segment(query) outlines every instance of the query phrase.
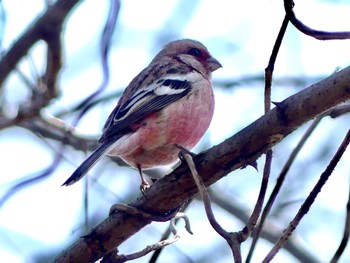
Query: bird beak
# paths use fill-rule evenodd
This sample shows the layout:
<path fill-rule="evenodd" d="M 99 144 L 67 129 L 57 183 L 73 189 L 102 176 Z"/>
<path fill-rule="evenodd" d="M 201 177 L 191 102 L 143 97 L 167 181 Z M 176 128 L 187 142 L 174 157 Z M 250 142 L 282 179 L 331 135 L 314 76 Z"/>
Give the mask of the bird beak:
<path fill-rule="evenodd" d="M 216 70 L 221 67 L 222 67 L 221 63 L 219 61 L 212 57 L 209 57 L 207 60 L 209 67 L 210 71 L 212 72 Z"/>

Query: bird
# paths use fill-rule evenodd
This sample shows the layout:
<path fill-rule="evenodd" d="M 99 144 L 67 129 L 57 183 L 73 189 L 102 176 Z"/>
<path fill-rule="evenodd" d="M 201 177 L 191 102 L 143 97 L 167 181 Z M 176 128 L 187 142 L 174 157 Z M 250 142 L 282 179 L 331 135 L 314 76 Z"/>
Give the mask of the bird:
<path fill-rule="evenodd" d="M 140 189 L 143 191 L 150 186 L 143 176 L 143 171 L 155 167 L 173 164 L 178 160 L 180 149 L 191 150 L 200 140 L 208 128 L 212 119 L 214 111 L 214 97 L 211 80 L 211 73 L 223 66 L 212 56 L 204 45 L 198 41 L 190 39 L 180 39 L 168 43 L 153 59 L 148 66 L 135 77 L 125 89 L 116 106 L 110 114 L 104 125 L 98 147 L 73 173 L 63 184 L 63 186 L 71 185 L 78 181 L 104 156 L 118 156 L 131 166 L 138 169 L 141 179 Z"/>

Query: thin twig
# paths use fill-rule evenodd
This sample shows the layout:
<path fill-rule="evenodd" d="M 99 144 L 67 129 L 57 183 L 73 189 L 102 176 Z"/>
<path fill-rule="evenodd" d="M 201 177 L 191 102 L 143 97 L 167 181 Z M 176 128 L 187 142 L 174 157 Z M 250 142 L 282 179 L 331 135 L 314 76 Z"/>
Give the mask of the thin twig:
<path fill-rule="evenodd" d="M 191 173 L 194 179 L 199 190 L 201 196 L 203 200 L 205 206 L 205 210 L 209 219 L 210 223 L 216 232 L 218 232 L 221 236 L 226 237 L 227 233 L 216 220 L 212 210 L 211 207 L 210 199 L 206 188 L 196 169 L 191 155 L 184 153 L 184 157 L 186 161 L 189 166 Z"/>
<path fill-rule="evenodd" d="M 27 53 L 32 46 L 41 39 L 45 39 L 51 32 L 52 26 L 56 26 L 61 25 L 65 20 L 69 12 L 81 1 L 79 0 L 57 0 L 53 5 L 49 7 L 43 15 L 37 19 L 35 23 L 33 23 L 11 47 L 1 59 L 0 64 L 0 89 L 1 89 L 5 80 L 9 74 L 15 67 L 18 63 Z"/>
<path fill-rule="evenodd" d="M 131 254 L 125 255 L 118 255 L 117 253 L 113 253 L 113 252 L 108 254 L 102 259 L 101 263 L 119 263 L 128 261 L 140 258 L 155 250 L 157 250 L 173 243 L 180 239 L 180 235 L 175 235 L 171 238 L 169 238 L 165 240 L 160 241 L 152 245 L 150 245 L 140 251 Z"/>
<path fill-rule="evenodd" d="M 258 219 L 259 219 L 264 202 L 265 197 L 268 186 L 269 176 L 270 176 L 271 166 L 273 154 L 272 150 L 268 150 L 266 154 L 266 158 L 264 168 L 262 180 L 256 204 L 246 226 L 240 231 L 236 234 L 239 236 L 240 243 L 244 242 L 251 234 L 253 230 L 256 225 Z"/>
<path fill-rule="evenodd" d="M 287 15 L 286 15 L 283 21 L 276 40 L 271 54 L 269 60 L 268 65 L 265 70 L 265 78 L 264 101 L 264 110 L 266 114 L 271 108 L 272 79 L 273 77 L 274 68 L 278 53 L 280 49 L 289 21 Z M 250 235 L 253 230 L 260 215 L 265 198 L 266 193 L 268 185 L 272 161 L 273 153 L 272 149 L 269 149 L 266 154 L 266 158 L 264 168 L 262 183 L 260 189 L 259 197 L 251 217 L 248 224 L 248 230 L 247 235 Z M 252 256 L 254 251 L 255 246 L 254 239 L 251 246 L 247 257 L 246 262 L 250 262 Z"/>
<path fill-rule="evenodd" d="M 153 251 L 161 249 L 175 242 L 181 238 L 176 228 L 175 223 L 178 219 L 183 219 L 185 223 L 185 228 L 189 234 L 193 234 L 190 227 L 190 223 L 188 218 L 185 213 L 179 212 L 170 220 L 169 231 L 175 235 L 171 238 L 169 238 L 160 241 L 152 245 L 150 245 L 143 249 L 137 252 L 126 255 L 118 255 L 118 251 L 114 251 L 106 255 L 101 262 L 115 263 L 120 262 L 124 262 L 140 258 Z M 146 218 L 150 218 L 148 214 L 143 212 L 136 212 L 138 216 L 146 216 Z M 131 209 L 131 213 L 135 213 L 135 210 Z"/>
<path fill-rule="evenodd" d="M 120 4 L 119 0 L 111 0 L 111 6 L 108 18 L 105 25 L 101 40 L 101 54 L 103 77 L 101 85 L 93 94 L 89 96 L 81 103 L 82 111 L 74 120 L 71 126 L 75 127 L 83 116 L 90 108 L 89 104 L 92 99 L 106 88 L 109 80 L 109 75 L 108 62 L 107 58 L 110 47 L 112 35 L 115 26 L 119 11 Z M 65 134 L 60 145 L 58 152 L 50 166 L 39 172 L 28 180 L 25 180 L 17 185 L 8 190 L 0 200 L 0 206 L 12 196 L 22 189 L 49 176 L 53 173 L 60 163 L 66 146 L 72 133 L 72 130 L 68 130 Z M 45 30 L 40 33 L 45 35 L 45 40 L 50 39 L 50 31 L 46 32 L 47 28 L 42 20 L 47 19 L 52 19 L 52 16 L 56 16 L 52 23 L 57 23 L 57 26 L 61 25 L 66 17 L 67 16 L 60 17 L 55 14 L 54 11 L 58 12 L 62 11 L 66 16 L 70 10 L 67 6 L 73 8 L 75 0 L 70 3 L 62 0 L 57 2 L 53 5 L 64 9 L 65 13 L 60 9 L 57 10 L 52 7 L 32 26 L 35 30 Z M 22 38 L 28 37 L 28 32 L 32 32 L 33 28 L 30 28 L 14 45 L 8 53 L 4 56 L 0 62 L 0 85 L 8 73 L 6 68 L 2 70 L 1 65 L 8 62 L 7 60 L 13 57 L 13 52 L 18 49 L 17 45 L 19 45 L 23 42 Z M 51 81 L 57 78 L 57 68 L 60 64 L 60 61 L 55 61 L 48 65 L 46 79 Z M 57 60 L 58 58 L 50 53 L 60 47 L 58 43 L 55 37 L 49 48 L 48 52 L 52 59 Z M 30 117 L 36 117 L 41 110 L 41 106 L 35 112 L 35 116 L 30 115 Z M 54 91 L 49 91 L 48 94 L 54 94 Z M 35 38 L 36 42 L 42 38 Z M 12 62 L 14 67 L 18 61 L 16 63 Z M 27 120 L 25 118 L 21 121 Z M 35 41 L 32 38 L 31 41 Z"/>
<path fill-rule="evenodd" d="M 265 206 L 258 226 L 254 232 L 253 241 L 249 253 L 249 258 L 251 257 L 260 235 L 266 219 L 269 214 L 272 207 L 283 184 L 286 176 L 289 170 L 297 155 L 300 151 L 305 143 L 317 126 L 322 118 L 323 117 L 317 117 L 313 122 L 305 133 L 292 152 L 277 179 L 276 185 L 275 185 L 273 190 Z"/>
<path fill-rule="evenodd" d="M 51 99 L 57 97 L 58 93 L 56 87 L 58 77 L 62 64 L 62 47 L 61 40 L 62 22 L 51 29 L 50 34 L 46 34 L 45 40 L 47 44 L 46 71 L 43 77 L 43 82 L 45 86 L 46 90 L 48 94 L 47 96 Z"/>
<path fill-rule="evenodd" d="M 26 121 L 22 122 L 19 126 L 24 128 L 30 131 L 34 134 L 44 139 L 49 139 L 52 141 L 60 142 L 64 141 L 67 132 L 72 131 L 74 128 L 69 125 L 65 122 L 50 115 L 45 114 L 41 114 L 40 116 L 30 121 Z M 79 133 L 74 130 L 66 140 L 66 145 L 68 145 L 79 151 L 87 151 L 91 150 L 96 149 L 98 141 L 96 136 L 80 136 Z"/>
<path fill-rule="evenodd" d="M 240 243 L 237 239 L 237 235 L 228 233 L 229 232 L 225 231 L 217 221 L 212 210 L 209 195 L 205 186 L 200 176 L 199 176 L 191 155 L 183 151 L 183 156 L 187 163 L 189 167 L 194 180 L 196 184 L 203 201 L 207 217 L 211 225 L 216 232 L 226 240 L 229 245 L 233 255 L 234 261 L 238 263 L 242 261 L 240 247 Z"/>
<path fill-rule="evenodd" d="M 160 255 L 163 250 L 163 247 L 159 248 L 160 249 L 155 250 L 152 256 L 149 261 L 149 263 L 155 263 L 158 259 Z M 168 239 L 172 231 L 171 230 L 170 225 L 169 227 L 163 234 L 159 241 L 163 241 Z M 179 211 L 180 212 L 182 212 L 186 210 L 190 203 L 191 203 L 192 199 L 189 201 L 184 203 Z M 179 220 L 180 219 L 175 219 L 173 222 L 175 226 Z"/>
<path fill-rule="evenodd" d="M 328 115 L 332 118 L 336 118 L 345 114 L 346 114 L 350 113 L 350 104 L 344 104 L 346 105 L 341 105 L 334 107 L 328 111 L 327 110 Z"/>
<path fill-rule="evenodd" d="M 269 176 L 271 171 L 271 167 L 273 154 L 272 150 L 269 150 L 266 154 L 266 158 L 263 175 L 261 186 L 257 201 L 252 214 L 249 220 L 247 225 L 247 229 L 248 229 L 246 238 L 250 235 L 253 230 L 260 215 L 264 201 L 268 185 Z"/>
<path fill-rule="evenodd" d="M 277 37 L 271 54 L 269 60 L 267 68 L 265 70 L 265 87 L 271 87 L 272 79 L 272 75 L 274 70 L 274 66 L 276 61 L 279 50 L 289 22 L 287 16 L 285 16 L 280 29 Z M 265 109 L 266 107 L 266 102 L 265 104 Z"/>
<path fill-rule="evenodd" d="M 344 153 L 347 147 L 350 142 L 350 128 L 343 141 L 339 147 L 336 153 L 325 170 L 321 175 L 320 178 L 301 207 L 298 212 L 282 235 L 263 261 L 265 263 L 270 262 L 282 247 L 292 234 L 300 222 L 302 218 L 306 215 L 317 196 L 328 179 L 332 173 L 334 169 Z"/>
<path fill-rule="evenodd" d="M 284 0 L 285 11 L 289 18 L 289 20 L 298 30 L 307 35 L 315 38 L 319 40 L 337 40 L 350 39 L 350 32 L 346 31 L 342 32 L 329 32 L 317 30 L 311 28 L 302 23 L 301 21 L 297 19 L 295 14 L 293 11 L 294 4 L 293 0 Z"/>
<path fill-rule="evenodd" d="M 330 263 L 334 263 L 338 262 L 346 247 L 349 241 L 350 233 L 350 186 L 349 184 L 348 202 L 347 200 L 346 211 L 345 225 L 343 235 L 341 242 Z"/>
<path fill-rule="evenodd" d="M 239 220 L 243 223 L 247 222 L 249 219 L 249 215 L 247 212 L 245 207 L 240 207 L 230 196 L 218 191 L 210 191 L 211 202 L 229 213 Z M 317 259 L 298 242 L 298 236 L 294 239 L 290 239 L 285 245 L 284 249 L 296 259 L 301 262 L 316 263 L 320 261 Z M 278 228 L 273 222 L 269 222 L 262 230 L 260 237 L 273 245 L 279 237 L 280 233 Z"/>

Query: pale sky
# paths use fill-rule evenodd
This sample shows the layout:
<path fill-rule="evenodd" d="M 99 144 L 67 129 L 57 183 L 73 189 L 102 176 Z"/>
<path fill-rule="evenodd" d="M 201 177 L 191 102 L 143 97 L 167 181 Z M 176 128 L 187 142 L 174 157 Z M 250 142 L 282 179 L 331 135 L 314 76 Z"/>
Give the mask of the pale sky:
<path fill-rule="evenodd" d="M 214 81 L 252 75 L 263 74 L 284 15 L 282 1 L 273 0 L 257 1 L 203 0 L 197 2 L 196 10 L 186 25 L 168 21 L 179 1 L 143 0 L 123 0 L 110 54 L 111 80 L 106 93 L 123 89 L 137 73 L 145 67 L 161 47 L 155 39 L 167 27 L 176 29 L 181 26 L 182 31 L 167 32 L 177 38 L 190 38 L 201 40 L 224 67 L 213 74 Z M 73 227 L 81 228 L 82 219 L 84 182 L 65 188 L 59 187 L 84 158 L 84 153 L 77 152 L 57 168 L 53 176 L 18 193 L 0 209 L 0 261 L 5 262 L 23 262 L 30 263 L 33 255 L 64 246 L 79 237 L 72 237 Z M 65 56 L 60 82 L 61 95 L 48 110 L 48 114 L 53 114 L 74 104 L 94 91 L 101 83 L 101 71 L 98 54 L 99 37 L 107 15 L 108 1 L 85 0 L 73 11 L 67 23 L 63 38 Z M 276 64 L 275 76 L 326 76 L 337 70 L 350 64 L 350 41 L 319 41 L 300 34 L 290 25 Z M 3 175 L 0 179 L 0 196 L 17 180 L 44 169 L 53 159 L 52 151 L 48 151 L 48 145 L 23 129 L 11 128 L 0 132 L 0 157 Z M 263 114 L 263 87 L 252 86 L 246 89 L 238 88 L 233 91 L 215 90 L 216 105 L 214 118 L 206 137 L 213 146 L 248 125 Z M 310 251 L 319 244 L 319 240 L 327 240 L 336 247 L 341 238 L 330 234 L 343 225 L 350 170 L 344 163 L 337 168 L 331 182 L 322 192 L 319 199 L 320 210 L 332 209 L 336 216 L 330 218 L 329 228 L 324 221 L 325 227 L 302 240 Z M 296 1 L 296 12 L 299 18 L 310 26 L 326 30 L 350 30 L 350 3 L 344 0 L 332 5 L 330 1 Z M 3 0 L 6 17 L 1 46 L 5 51 L 43 9 L 45 1 Z M 98 136 L 105 119 L 116 102 L 90 111 L 77 128 L 82 134 Z M 319 136 L 312 138 L 301 155 L 303 160 L 308 160 L 313 149 L 331 134 L 336 148 L 347 127 L 335 127 L 332 121 L 325 120 L 324 125 L 330 128 L 321 130 Z M 237 196 L 237 200 L 245 204 L 254 205 L 261 175 L 250 172 L 248 185 L 242 171 L 237 171 L 236 187 L 244 187 L 245 194 Z M 139 180 L 137 173 L 126 166 L 116 171 L 122 179 L 109 185 L 111 191 L 122 197 L 127 188 L 134 188 L 136 198 Z M 20 104 L 28 94 L 25 87 L 14 74 L 8 81 L 6 87 L 6 97 L 9 102 L 8 115 L 16 112 L 15 104 Z M 195 235 L 191 236 L 184 232 L 179 244 L 185 249 L 193 244 L 202 249 L 213 245 L 206 241 L 218 237 L 213 231 L 206 232 L 205 238 L 201 238 L 201 228 L 208 227 L 208 222 L 204 220 L 195 227 Z M 94 201 L 89 209 L 90 213 L 102 213 L 102 218 L 107 216 L 110 204 L 114 199 L 112 194 L 101 195 L 96 191 L 90 194 Z M 44 66 L 44 45 L 40 43 L 30 52 L 36 68 L 40 73 Z M 239 229 L 241 223 L 234 220 L 219 210 L 223 226 Z M 296 92 L 291 86 L 283 90 L 274 92 L 272 100 L 277 101 Z M 127 251 L 142 249 L 131 241 L 120 246 Z M 320 258 L 329 259 L 329 248 L 324 243 L 325 248 L 317 252 Z M 299 138 L 292 136 L 283 143 L 292 149 Z M 34 76 L 26 61 L 19 68 L 29 76 Z M 277 256 L 285 262 L 296 262 L 284 252 Z M 218 243 L 225 248 L 225 257 L 219 262 L 228 262 L 230 255 L 222 240 Z M 166 225 L 158 224 L 150 232 L 160 234 Z M 264 249 L 271 245 L 264 242 L 257 252 L 265 255 Z M 305 228 L 312 226 L 312 218 L 306 218 Z M 312 167 L 318 176 L 324 167 Z M 350 260 L 349 248 L 341 260 Z M 216 186 L 224 188 L 228 177 Z M 193 206 L 202 211 L 201 203 L 197 202 Z M 178 251 L 174 248 L 168 250 L 169 256 Z M 228 112 L 234 112 L 230 118 L 225 118 Z M 195 213 L 190 210 L 188 215 L 195 217 Z M 350 164 L 350 157 L 348 153 L 345 158 Z M 187 251 L 194 261 L 196 256 Z M 295 196 L 296 201 L 305 196 Z M 108 181 L 108 175 L 100 180 Z M 142 259 L 133 262 L 146 262 Z"/>

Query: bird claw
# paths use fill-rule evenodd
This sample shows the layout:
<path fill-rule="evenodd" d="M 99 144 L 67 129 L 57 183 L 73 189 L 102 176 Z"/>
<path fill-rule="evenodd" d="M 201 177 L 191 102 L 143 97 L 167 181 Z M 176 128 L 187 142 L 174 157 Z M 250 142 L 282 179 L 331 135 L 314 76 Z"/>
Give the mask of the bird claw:
<path fill-rule="evenodd" d="M 145 193 L 146 191 L 150 186 L 146 181 L 143 181 L 141 185 L 140 186 L 140 190 L 144 197 L 146 197 Z"/>

